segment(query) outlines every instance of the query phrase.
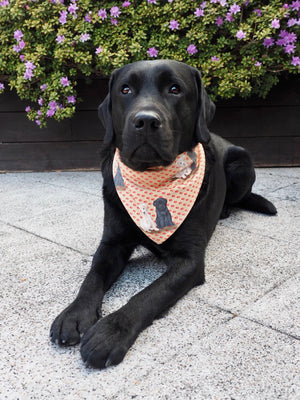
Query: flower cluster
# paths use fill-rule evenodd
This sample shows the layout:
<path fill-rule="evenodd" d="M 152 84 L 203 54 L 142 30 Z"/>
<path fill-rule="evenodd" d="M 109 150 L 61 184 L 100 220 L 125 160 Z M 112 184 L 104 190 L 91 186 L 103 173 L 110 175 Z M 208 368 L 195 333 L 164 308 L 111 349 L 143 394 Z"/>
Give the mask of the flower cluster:
<path fill-rule="evenodd" d="M 33 101 L 26 109 L 28 117 L 39 125 L 44 126 L 48 118 L 60 119 L 73 116 L 78 100 L 76 90 L 77 78 L 109 75 L 115 69 L 127 63 L 145 59 L 168 58 L 186 62 L 201 70 L 206 87 L 213 98 L 228 98 L 237 94 L 244 96 L 254 93 L 264 97 L 278 80 L 281 73 L 300 73 L 299 43 L 300 25 L 300 0 L 272 0 L 265 2 L 254 0 L 139 0 L 132 1 L 116 0 L 98 3 L 91 0 L 0 0 L 0 93 L 6 89 L 5 80 L 9 81 L 9 86 L 15 89 L 20 97 Z"/>

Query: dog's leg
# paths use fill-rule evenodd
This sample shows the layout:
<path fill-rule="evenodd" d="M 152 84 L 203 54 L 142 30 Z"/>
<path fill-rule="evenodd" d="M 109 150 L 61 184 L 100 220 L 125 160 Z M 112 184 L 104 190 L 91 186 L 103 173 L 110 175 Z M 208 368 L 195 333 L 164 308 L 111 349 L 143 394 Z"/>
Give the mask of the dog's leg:
<path fill-rule="evenodd" d="M 84 362 L 89 366 L 96 368 L 103 368 L 120 363 L 140 332 L 153 322 L 156 317 L 158 317 L 193 287 L 204 282 L 204 261 L 199 264 L 199 259 L 204 258 L 199 255 L 196 263 L 195 259 L 190 259 L 171 256 L 167 261 L 168 269 L 163 275 L 142 291 L 130 299 L 128 303 L 120 309 L 97 322 L 84 336 L 82 340 L 81 353 Z"/>
<path fill-rule="evenodd" d="M 259 212 L 271 215 L 273 215 L 277 213 L 275 206 L 269 201 L 263 197 L 255 194 L 251 192 L 253 183 L 255 182 L 255 172 L 251 157 L 247 151 L 241 147 L 235 146 L 230 146 L 227 150 L 224 159 L 224 167 L 226 178 L 227 189 L 224 207 L 220 218 L 225 218 L 229 216 L 230 212 L 230 206 L 238 207 L 253 211 Z"/>
<path fill-rule="evenodd" d="M 91 269 L 84 281 L 76 298 L 54 321 L 51 327 L 50 334 L 52 342 L 65 346 L 74 345 L 80 342 L 81 335 L 85 333 L 89 328 L 97 322 L 101 315 L 101 305 L 104 294 L 117 278 L 124 268 L 131 254 L 133 249 L 122 245 L 115 244 L 111 245 L 101 243 L 94 257 Z"/>

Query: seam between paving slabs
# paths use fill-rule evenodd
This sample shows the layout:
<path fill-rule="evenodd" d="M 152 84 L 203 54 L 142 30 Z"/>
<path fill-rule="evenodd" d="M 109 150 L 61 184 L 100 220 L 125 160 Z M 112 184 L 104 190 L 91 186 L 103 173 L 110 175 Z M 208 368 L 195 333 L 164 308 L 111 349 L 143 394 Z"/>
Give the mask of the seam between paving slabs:
<path fill-rule="evenodd" d="M 298 248 L 296 243 L 294 243 L 287 239 L 282 238 L 274 237 L 270 235 L 262 233 L 263 232 L 257 232 L 254 227 L 253 230 L 251 230 L 239 227 L 235 227 L 234 225 L 229 226 L 224 224 L 219 226 L 226 227 L 227 229 L 231 229 L 235 231 L 240 231 L 244 232 L 258 236 L 265 238 L 271 239 L 278 242 L 279 243 L 291 244 L 294 248 L 295 246 L 295 250 Z"/>
<path fill-rule="evenodd" d="M 47 241 L 51 243 L 67 249 L 75 252 L 83 256 L 88 257 L 92 257 L 93 255 L 85 253 L 79 250 L 63 244 L 52 240 L 48 238 L 41 236 L 35 233 L 20 227 L 16 225 L 5 222 L 1 220 L 0 219 L 1 224 L 2 222 L 3 224 L 21 231 L 26 233 L 43 240 Z"/>

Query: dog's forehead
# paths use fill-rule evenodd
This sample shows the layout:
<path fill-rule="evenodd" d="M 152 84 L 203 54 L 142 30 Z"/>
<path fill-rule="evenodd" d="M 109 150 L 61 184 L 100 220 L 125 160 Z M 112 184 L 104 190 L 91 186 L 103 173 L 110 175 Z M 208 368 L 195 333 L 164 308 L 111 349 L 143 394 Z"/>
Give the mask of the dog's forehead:
<path fill-rule="evenodd" d="M 172 60 L 149 60 L 147 61 L 141 61 L 126 65 L 118 70 L 117 79 L 128 81 L 137 81 L 144 82 L 150 80 L 154 82 L 161 81 L 166 82 L 178 79 L 186 82 L 189 77 L 192 78 L 192 68 L 186 64 Z"/>

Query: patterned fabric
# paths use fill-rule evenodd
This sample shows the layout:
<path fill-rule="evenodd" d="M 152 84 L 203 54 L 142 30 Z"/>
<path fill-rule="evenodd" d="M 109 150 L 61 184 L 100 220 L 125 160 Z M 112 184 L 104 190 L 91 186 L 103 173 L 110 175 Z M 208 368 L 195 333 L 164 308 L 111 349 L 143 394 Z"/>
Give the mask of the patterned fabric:
<path fill-rule="evenodd" d="M 203 181 L 205 170 L 205 155 L 203 147 L 200 143 L 190 152 L 185 152 L 179 155 L 172 164 L 166 167 L 160 167 L 142 172 L 135 171 L 129 168 L 121 161 L 118 149 L 116 150 L 113 163 L 113 173 L 115 186 L 118 194 L 125 208 L 137 226 L 152 240 L 158 244 L 162 243 L 172 235 L 185 219 L 195 202 L 200 190 Z"/>

